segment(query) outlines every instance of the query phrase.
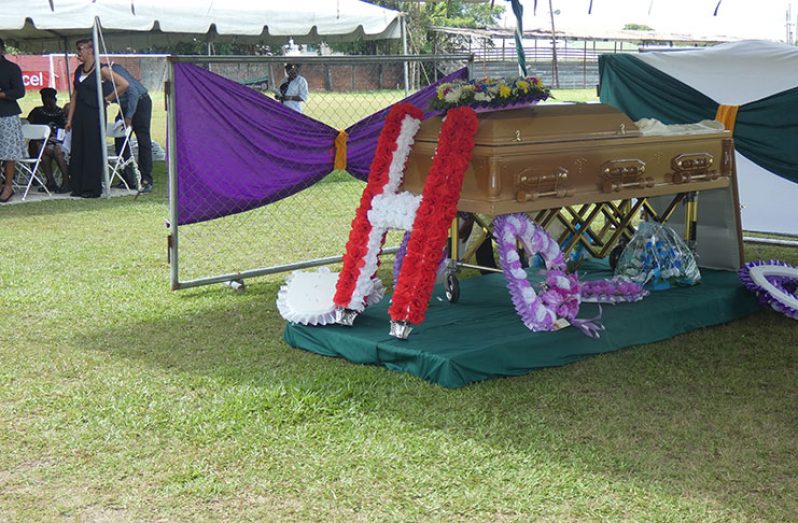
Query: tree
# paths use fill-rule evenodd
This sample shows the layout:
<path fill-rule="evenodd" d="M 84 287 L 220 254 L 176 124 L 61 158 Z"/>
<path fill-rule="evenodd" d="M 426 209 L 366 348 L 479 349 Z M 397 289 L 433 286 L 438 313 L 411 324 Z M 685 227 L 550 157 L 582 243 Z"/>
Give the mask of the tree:
<path fill-rule="evenodd" d="M 486 2 L 477 4 L 460 0 L 450 0 L 446 2 L 432 2 L 389 0 L 364 0 L 370 3 L 384 7 L 401 11 L 407 14 L 406 22 L 409 53 L 416 54 L 450 53 L 462 49 L 466 37 L 438 34 L 430 29 L 435 26 L 467 28 L 487 27 L 494 24 L 501 18 L 505 7 L 497 5 L 492 6 Z M 343 44 L 336 44 L 332 46 L 335 50 L 352 54 L 396 54 L 401 52 L 401 42 L 393 41 L 362 41 Z"/>
<path fill-rule="evenodd" d="M 209 50 L 208 47 L 208 42 L 196 38 L 190 41 L 181 41 L 165 45 L 156 45 L 143 49 L 128 49 L 128 52 L 163 53 L 167 54 L 188 55 L 207 55 Z M 223 43 L 211 43 L 211 54 L 216 55 L 278 55 L 282 54 L 282 47 L 259 44 Z"/>
<path fill-rule="evenodd" d="M 389 0 L 363 0 L 369 3 L 406 13 L 405 24 L 407 31 L 407 49 L 409 54 L 445 54 L 461 52 L 468 44 L 469 37 L 442 33 L 432 30 L 432 26 L 474 28 L 494 25 L 501 17 L 504 12 L 504 7 L 485 3 L 476 4 L 465 0 L 449 0 L 445 2 L 432 2 Z M 362 54 L 374 55 L 379 54 L 394 55 L 403 53 L 402 42 L 397 40 L 375 40 L 333 44 L 329 45 L 333 50 L 341 53 L 357 55 Z M 412 64 L 409 73 L 410 86 L 418 87 L 423 76 L 428 82 L 435 79 L 435 70 L 433 65 L 422 65 L 416 62 Z"/>
<path fill-rule="evenodd" d="M 370 3 L 406 13 L 406 24 L 408 52 L 412 54 L 444 54 L 461 52 L 468 44 L 469 37 L 442 33 L 431 30 L 435 26 L 444 27 L 475 28 L 493 25 L 499 20 L 504 11 L 504 7 L 496 5 L 492 6 L 486 2 L 477 4 L 463 0 L 453 0 L 434 2 L 389 0 L 364 0 Z M 334 50 L 349 54 L 401 54 L 403 50 L 401 41 L 364 41 L 330 45 Z M 409 72 L 411 85 L 417 87 L 422 76 L 429 80 L 433 75 L 432 66 L 423 66 L 416 62 Z"/>

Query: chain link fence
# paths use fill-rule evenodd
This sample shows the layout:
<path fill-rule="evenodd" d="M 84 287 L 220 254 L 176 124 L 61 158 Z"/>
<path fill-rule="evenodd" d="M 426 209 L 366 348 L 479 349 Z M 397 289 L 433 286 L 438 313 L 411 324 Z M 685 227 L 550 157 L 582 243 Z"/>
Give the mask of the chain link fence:
<path fill-rule="evenodd" d="M 332 170 L 321 179 L 294 184 L 287 182 L 268 205 L 206 221 L 177 226 L 177 195 L 182 191 L 198 192 L 204 190 L 199 179 L 193 187 L 194 178 L 181 171 L 181 186 L 177 185 L 176 163 L 170 157 L 170 260 L 172 271 L 172 289 L 178 289 L 213 283 L 230 282 L 235 286 L 246 278 L 278 273 L 299 268 L 336 263 L 344 252 L 352 220 L 365 184 L 344 170 Z M 223 109 L 245 111 L 262 102 L 250 89 L 272 97 L 284 80 L 284 62 L 300 64 L 300 73 L 308 82 L 309 98 L 302 108 L 306 115 L 337 130 L 344 129 L 383 109 L 469 63 L 470 55 L 433 57 L 404 56 L 348 57 L 177 57 L 170 65 L 170 79 L 174 80 L 174 62 L 193 63 L 248 88 L 241 92 L 241 107 Z M 313 161 L 302 157 L 298 144 L 315 138 L 311 127 L 304 136 L 302 131 L 279 138 L 280 158 L 264 158 L 264 162 L 285 162 L 271 172 L 252 173 L 247 179 L 258 185 L 293 168 L 287 163 Z M 249 148 L 247 136 L 218 136 L 230 147 Z M 169 106 L 169 138 L 175 141 L 180 134 L 175 128 L 174 98 Z M 400 245 L 401 232 L 389 234 L 385 245 Z M 238 204 L 230 201 L 228 210 L 235 213 Z M 220 163 L 218 172 L 223 176 L 225 166 Z M 207 200 L 209 206 L 225 202 Z M 253 148 L 252 154 L 264 154 Z"/>

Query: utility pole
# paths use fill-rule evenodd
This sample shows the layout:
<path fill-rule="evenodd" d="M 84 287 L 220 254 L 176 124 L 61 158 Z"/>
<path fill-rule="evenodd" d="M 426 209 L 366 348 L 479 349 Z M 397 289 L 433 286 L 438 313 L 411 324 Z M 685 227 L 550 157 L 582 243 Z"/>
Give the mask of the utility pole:
<path fill-rule="evenodd" d="M 554 81 L 554 88 L 560 88 L 558 67 L 557 50 L 556 48 L 557 42 L 554 18 L 555 14 L 552 2 L 552 0 L 548 0 L 551 24 L 552 46 L 552 73 Z"/>
<path fill-rule="evenodd" d="M 789 45 L 795 45 L 795 40 L 793 32 L 793 27 L 791 7 L 791 3 L 787 5 L 786 18 L 786 43 Z"/>

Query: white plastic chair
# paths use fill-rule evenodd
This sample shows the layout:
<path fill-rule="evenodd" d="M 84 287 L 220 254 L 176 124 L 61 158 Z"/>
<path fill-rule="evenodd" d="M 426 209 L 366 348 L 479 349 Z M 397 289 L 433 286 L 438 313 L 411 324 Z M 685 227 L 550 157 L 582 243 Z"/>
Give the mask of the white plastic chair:
<path fill-rule="evenodd" d="M 27 157 L 16 162 L 17 179 L 24 178 L 25 180 L 16 184 L 19 186 L 25 185 L 25 190 L 22 197 L 23 202 L 26 198 L 35 179 L 38 182 L 47 194 L 51 195 L 50 191 L 47 189 L 46 184 L 39 171 L 41 160 L 45 147 L 43 146 L 39 148 L 38 156 L 32 157 Z M 50 136 L 51 130 L 48 125 L 36 125 L 28 124 L 22 126 L 23 136 L 26 142 L 26 153 L 29 149 L 27 145 L 31 140 L 41 140 L 43 144 L 46 144 Z"/>
<path fill-rule="evenodd" d="M 122 153 L 125 149 L 129 147 L 132 127 L 124 127 L 123 122 L 119 120 L 113 125 L 107 126 L 107 138 L 114 140 L 124 137 L 124 143 L 118 153 L 115 145 L 109 149 L 108 159 L 109 171 L 109 181 L 111 186 L 114 186 L 114 181 L 117 177 L 129 191 L 131 189 L 124 177 L 124 173 L 127 166 L 132 166 L 136 181 L 136 189 L 140 188 L 141 175 L 132 150 L 128 159 L 126 160 Z"/>

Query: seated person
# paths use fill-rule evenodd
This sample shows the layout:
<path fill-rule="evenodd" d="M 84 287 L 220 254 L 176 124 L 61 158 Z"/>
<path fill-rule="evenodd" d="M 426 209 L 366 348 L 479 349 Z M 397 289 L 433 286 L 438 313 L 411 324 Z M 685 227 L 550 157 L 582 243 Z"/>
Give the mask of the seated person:
<path fill-rule="evenodd" d="M 46 178 L 46 186 L 48 190 L 60 193 L 71 192 L 68 175 L 68 168 L 64 152 L 58 137 L 58 130 L 62 133 L 66 123 L 66 113 L 57 104 L 57 90 L 50 88 L 42 88 L 40 92 L 43 105 L 33 109 L 27 117 L 29 123 L 35 125 L 48 125 L 51 129 L 51 134 L 46 145 L 40 140 L 31 140 L 29 144 L 29 155 L 38 156 L 40 150 L 44 145 L 44 150 L 42 154 L 41 166 Z M 62 185 L 58 186 L 53 175 L 53 160 L 55 160 L 62 174 Z M 40 192 L 44 192 L 44 188 L 40 188 Z"/>

